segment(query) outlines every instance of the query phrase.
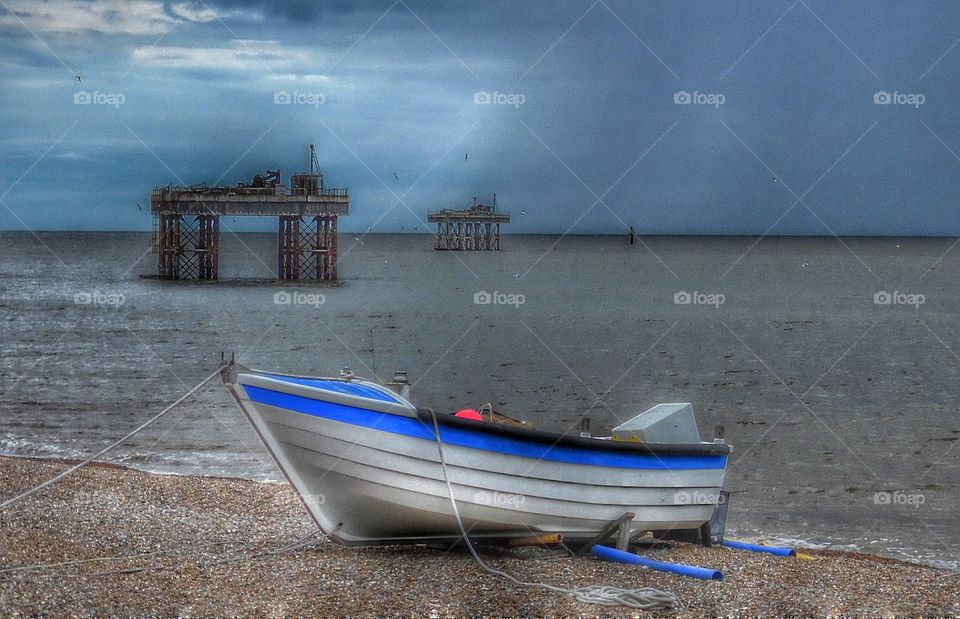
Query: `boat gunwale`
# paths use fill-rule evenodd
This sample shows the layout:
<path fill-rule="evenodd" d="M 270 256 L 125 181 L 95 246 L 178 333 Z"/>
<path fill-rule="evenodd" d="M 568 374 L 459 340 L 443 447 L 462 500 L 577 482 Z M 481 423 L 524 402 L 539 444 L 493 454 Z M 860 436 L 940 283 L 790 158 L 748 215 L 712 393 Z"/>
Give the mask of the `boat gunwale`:
<path fill-rule="evenodd" d="M 364 409 L 374 412 L 416 418 L 416 407 L 398 394 L 392 394 L 397 400 L 393 402 L 371 398 L 361 395 L 335 391 L 316 386 L 286 381 L 279 377 L 286 377 L 302 379 L 318 378 L 271 373 L 255 370 L 247 370 L 239 373 L 230 379 L 231 384 L 243 386 L 248 385 L 277 392 Z M 319 379 L 346 383 L 355 382 L 385 390 L 383 386 L 359 379 L 354 380 L 321 378 Z"/>
<path fill-rule="evenodd" d="M 659 456 L 728 456 L 732 448 L 726 443 L 653 443 L 607 440 L 519 427 L 461 418 L 451 414 L 435 414 L 440 425 L 476 433 L 548 445 L 552 448 L 565 447 L 634 455 Z M 264 371 L 247 369 L 237 374 L 234 382 L 321 401 L 325 401 L 379 413 L 415 418 L 432 430 L 432 409 L 414 406 L 401 397 L 397 396 L 401 403 L 394 404 L 357 395 L 352 395 L 287 381 L 269 376 Z M 275 373 L 274 376 L 294 376 Z M 385 389 L 368 381 L 364 382 Z M 329 379 L 347 382 L 343 379 Z"/>
<path fill-rule="evenodd" d="M 684 444 L 631 442 L 599 439 L 512 426 L 463 418 L 450 414 L 435 414 L 438 424 L 468 431 L 477 431 L 504 437 L 542 443 L 550 443 L 552 447 L 569 447 L 583 449 L 595 449 L 643 455 L 706 455 L 710 456 L 729 455 L 731 447 L 724 443 L 690 443 Z M 434 414 L 430 408 L 417 407 L 417 415 L 420 420 L 431 425 Z"/>

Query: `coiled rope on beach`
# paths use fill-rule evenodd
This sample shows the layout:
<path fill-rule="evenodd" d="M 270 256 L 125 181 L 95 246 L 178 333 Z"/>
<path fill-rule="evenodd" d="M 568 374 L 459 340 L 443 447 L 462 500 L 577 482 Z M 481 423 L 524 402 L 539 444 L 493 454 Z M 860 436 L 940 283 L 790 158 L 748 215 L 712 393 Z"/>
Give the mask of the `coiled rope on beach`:
<path fill-rule="evenodd" d="M 0 509 L 6 508 L 28 497 L 33 495 L 93 462 L 98 458 L 115 448 L 156 422 L 207 384 L 222 373 L 225 366 L 221 366 L 214 372 L 167 407 L 123 437 L 112 443 L 100 451 L 92 455 L 48 480 L 11 498 L 0 503 Z"/>
<path fill-rule="evenodd" d="M 679 598 L 673 593 L 652 588 L 626 589 L 616 587 L 595 585 L 570 589 L 544 583 L 523 581 L 506 572 L 488 566 L 480 557 L 469 538 L 458 508 L 449 479 L 437 417 L 432 409 L 428 409 L 433 423 L 443 477 L 447 487 L 452 509 L 463 539 L 470 553 L 480 567 L 490 574 L 503 577 L 520 586 L 541 588 L 560 593 L 567 594 L 584 603 L 605 606 L 625 606 L 645 610 L 653 610 L 674 609 L 680 606 Z"/>

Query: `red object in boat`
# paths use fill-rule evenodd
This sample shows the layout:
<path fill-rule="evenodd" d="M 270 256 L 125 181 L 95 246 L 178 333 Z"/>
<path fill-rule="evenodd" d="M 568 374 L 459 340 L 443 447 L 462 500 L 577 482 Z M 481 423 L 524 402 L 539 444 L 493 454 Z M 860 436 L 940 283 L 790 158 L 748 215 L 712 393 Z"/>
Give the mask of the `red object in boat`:
<path fill-rule="evenodd" d="M 471 409 L 463 409 L 454 414 L 455 416 L 461 418 L 474 420 L 479 421 L 483 421 L 483 417 L 478 411 Z"/>

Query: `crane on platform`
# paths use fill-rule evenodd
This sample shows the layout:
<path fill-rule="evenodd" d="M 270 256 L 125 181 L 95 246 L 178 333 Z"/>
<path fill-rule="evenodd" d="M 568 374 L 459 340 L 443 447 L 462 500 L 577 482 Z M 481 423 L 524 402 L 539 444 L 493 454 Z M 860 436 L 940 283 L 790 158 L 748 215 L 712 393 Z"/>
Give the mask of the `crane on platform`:
<path fill-rule="evenodd" d="M 316 153 L 316 149 L 315 144 L 310 144 L 310 155 L 311 159 L 310 164 L 310 173 L 315 174 L 319 176 L 319 185 L 321 192 L 324 190 L 324 180 L 322 171 L 321 171 Z"/>

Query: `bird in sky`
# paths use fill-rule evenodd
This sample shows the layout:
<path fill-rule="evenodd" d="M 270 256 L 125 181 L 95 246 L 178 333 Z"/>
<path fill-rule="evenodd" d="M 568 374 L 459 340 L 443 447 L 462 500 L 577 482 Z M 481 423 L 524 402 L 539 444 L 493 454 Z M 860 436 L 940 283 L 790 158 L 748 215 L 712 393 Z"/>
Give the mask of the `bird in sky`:
<path fill-rule="evenodd" d="M 81 76 L 78 74 L 76 74 L 75 77 L 79 83 L 81 80 Z"/>
<path fill-rule="evenodd" d="M 465 160 L 466 162 L 469 158 L 469 153 L 465 153 Z"/>
<path fill-rule="evenodd" d="M 400 183 L 399 178 L 396 172 L 393 173 L 393 174 L 397 182 Z"/>
<path fill-rule="evenodd" d="M 138 204 L 137 202 L 138 210 L 142 212 L 142 208 L 139 202 Z"/>

